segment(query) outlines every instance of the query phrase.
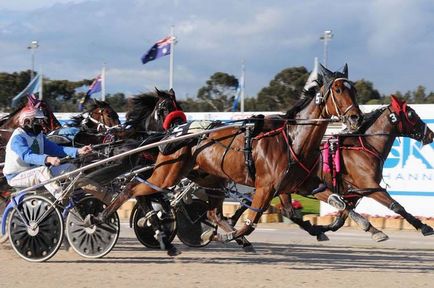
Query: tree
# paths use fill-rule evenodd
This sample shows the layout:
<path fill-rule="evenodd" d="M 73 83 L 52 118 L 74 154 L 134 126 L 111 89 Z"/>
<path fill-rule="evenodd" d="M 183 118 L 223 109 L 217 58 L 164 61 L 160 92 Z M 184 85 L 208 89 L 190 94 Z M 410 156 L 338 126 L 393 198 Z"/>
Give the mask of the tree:
<path fill-rule="evenodd" d="M 125 111 L 127 111 L 127 100 L 124 94 L 122 93 L 116 93 L 112 95 L 110 95 L 110 94 L 106 96 L 106 100 L 113 109 L 118 112 Z"/>
<path fill-rule="evenodd" d="M 220 72 L 216 72 L 207 80 L 206 85 L 198 90 L 197 98 L 205 103 L 204 108 L 210 111 L 222 112 L 223 111 L 230 111 L 234 98 L 236 89 L 238 86 L 238 79 L 234 76 L 226 73 Z"/>
<path fill-rule="evenodd" d="M 357 91 L 357 100 L 359 104 L 373 104 L 381 99 L 381 96 L 378 90 L 374 89 L 373 84 L 372 82 L 362 79 L 355 82 L 354 85 Z"/>
<path fill-rule="evenodd" d="M 30 70 L 26 71 L 19 72 L 19 73 L 15 72 L 11 74 L 9 73 L 0 73 L 0 111 L 5 111 L 9 109 L 11 102 L 12 98 L 16 96 L 19 93 L 29 84 L 30 80 Z"/>
<path fill-rule="evenodd" d="M 299 98 L 309 74 L 305 67 L 293 67 L 291 68 L 287 68 L 278 73 L 270 83 L 268 87 L 264 87 L 259 93 L 257 99 L 256 108 L 260 111 L 283 111 L 289 109 Z"/>

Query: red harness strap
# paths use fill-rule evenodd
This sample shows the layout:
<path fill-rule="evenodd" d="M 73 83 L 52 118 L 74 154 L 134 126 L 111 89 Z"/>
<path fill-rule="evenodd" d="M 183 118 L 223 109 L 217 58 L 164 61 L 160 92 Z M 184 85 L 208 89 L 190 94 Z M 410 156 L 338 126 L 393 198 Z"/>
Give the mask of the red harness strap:
<path fill-rule="evenodd" d="M 378 154 L 378 152 L 374 151 L 371 150 L 366 147 L 363 141 L 363 137 L 361 136 L 359 136 L 358 138 L 361 146 L 353 147 L 355 146 L 341 146 L 341 149 L 349 150 L 353 150 L 364 151 L 372 155 L 377 158 L 381 161 L 383 160 L 381 156 L 381 155 Z"/>

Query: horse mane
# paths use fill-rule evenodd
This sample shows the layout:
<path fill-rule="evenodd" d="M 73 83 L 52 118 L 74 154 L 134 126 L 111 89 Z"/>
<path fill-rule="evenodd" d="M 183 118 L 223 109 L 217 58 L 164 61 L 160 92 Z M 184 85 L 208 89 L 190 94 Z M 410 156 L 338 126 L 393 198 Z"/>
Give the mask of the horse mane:
<path fill-rule="evenodd" d="M 126 122 L 133 125 L 138 123 L 143 119 L 148 117 L 154 109 L 159 99 L 155 93 L 146 93 L 135 96 L 129 100 L 129 107 L 128 111 L 126 115 Z"/>
<path fill-rule="evenodd" d="M 302 95 L 299 100 L 297 100 L 295 104 L 285 113 L 285 118 L 290 120 L 295 118 L 296 114 L 303 110 L 310 102 L 312 100 L 316 93 L 316 89 L 313 88 L 306 91 L 303 91 Z"/>
<path fill-rule="evenodd" d="M 71 117 L 69 123 L 65 126 L 72 127 L 76 127 L 80 126 L 83 120 L 84 119 L 83 114 L 78 114 L 80 115 L 75 115 Z"/>
<path fill-rule="evenodd" d="M 369 127 L 373 124 L 384 111 L 388 107 L 383 107 L 376 109 L 368 113 L 364 114 L 362 122 L 360 128 L 355 131 L 352 133 L 359 134 L 364 134 Z"/>
<path fill-rule="evenodd" d="M 19 113 L 26 105 L 24 102 L 22 105 L 21 105 L 15 110 L 7 115 L 6 115 L 1 118 L 0 119 L 0 126 L 4 124 L 10 119 Z"/>

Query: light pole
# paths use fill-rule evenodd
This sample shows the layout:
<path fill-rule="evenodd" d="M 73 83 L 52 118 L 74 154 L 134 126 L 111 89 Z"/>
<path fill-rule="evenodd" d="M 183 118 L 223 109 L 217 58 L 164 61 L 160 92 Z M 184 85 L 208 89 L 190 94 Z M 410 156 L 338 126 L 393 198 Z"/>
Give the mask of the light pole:
<path fill-rule="evenodd" d="M 39 47 L 39 45 L 38 41 L 35 40 L 30 43 L 30 45 L 26 48 L 31 50 L 31 54 L 32 58 L 31 57 L 32 63 L 31 75 L 31 79 L 32 81 L 34 77 L 34 73 L 35 57 L 35 49 Z"/>
<path fill-rule="evenodd" d="M 325 30 L 320 38 L 323 42 L 324 40 L 324 66 L 327 67 L 327 62 L 328 52 L 327 47 L 328 49 L 328 44 L 326 43 L 332 39 L 334 35 L 333 36 L 332 30 Z"/>

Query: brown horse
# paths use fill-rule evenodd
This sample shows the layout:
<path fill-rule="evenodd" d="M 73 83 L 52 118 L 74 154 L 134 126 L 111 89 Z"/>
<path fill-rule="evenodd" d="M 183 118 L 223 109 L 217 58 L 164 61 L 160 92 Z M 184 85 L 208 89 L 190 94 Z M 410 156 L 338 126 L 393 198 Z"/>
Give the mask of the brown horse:
<path fill-rule="evenodd" d="M 342 73 L 338 72 L 332 72 L 321 66 L 323 81 L 319 94 L 306 92 L 300 101 L 285 115 L 265 118 L 254 131 L 250 131 L 255 136 L 249 140 L 246 135 L 247 127 L 229 128 L 210 134 L 202 139 L 195 145 L 186 145 L 170 155 L 159 154 L 155 166 L 153 173 L 146 183 L 131 184 L 129 188 L 131 194 L 135 196 L 139 203 L 143 203 L 146 196 L 175 185 L 184 175 L 205 186 L 211 186 L 209 182 L 203 184 L 204 174 L 213 176 L 216 189 L 228 180 L 257 188 L 246 222 L 241 229 L 225 234 L 217 235 L 219 240 L 226 241 L 250 234 L 253 230 L 262 213 L 268 206 L 271 199 L 275 195 L 296 189 L 309 177 L 318 160 L 319 146 L 327 127 L 328 121 L 333 116 L 337 117 L 346 124 L 352 130 L 357 129 L 361 121 L 361 112 L 355 100 L 356 91 L 353 85 L 347 79 L 347 65 Z M 254 161 L 255 174 L 249 173 L 250 168 L 245 165 L 245 143 L 251 141 L 251 154 L 246 156 Z M 201 177 L 193 177 L 194 173 Z"/>
<path fill-rule="evenodd" d="M 322 164 L 317 171 L 318 178 L 325 182 L 328 188 L 333 189 L 341 194 L 344 202 L 347 207 L 354 209 L 361 197 L 370 197 L 404 218 L 425 236 L 434 234 L 433 228 L 423 223 L 405 210 L 403 206 L 391 197 L 385 188 L 381 187 L 383 165 L 391 149 L 396 137 L 408 137 L 420 141 L 425 145 L 432 142 L 434 134 L 420 118 L 414 110 L 404 102 L 391 95 L 391 104 L 387 106 L 373 111 L 365 117 L 360 129 L 352 134 L 337 135 L 333 140 L 340 154 L 338 169 L 336 164 L 329 163 L 328 159 L 323 159 L 331 169 L 329 173 L 323 174 Z M 383 236 L 366 220 L 359 219 L 359 224 L 365 231 L 369 231 L 377 242 L 389 239 Z M 340 213 L 334 222 L 326 227 L 324 231 L 335 231 L 342 227 L 348 215 L 348 210 L 338 212 Z M 299 194 L 310 195 L 314 187 L 305 186 L 303 190 L 295 191 Z M 290 201 L 287 195 L 282 195 L 281 199 L 285 207 L 289 207 Z M 320 193 L 313 195 L 321 200 L 326 201 L 325 197 Z"/>
<path fill-rule="evenodd" d="M 117 128 L 122 129 L 118 113 L 106 102 L 93 99 L 93 100 L 86 104 L 86 110 L 78 115 L 72 117 L 70 121 L 65 125 L 68 127 L 63 127 L 50 132 L 48 136 L 50 140 L 62 145 L 75 146 L 81 146 L 91 144 L 99 144 L 105 142 L 108 132 Z"/>

